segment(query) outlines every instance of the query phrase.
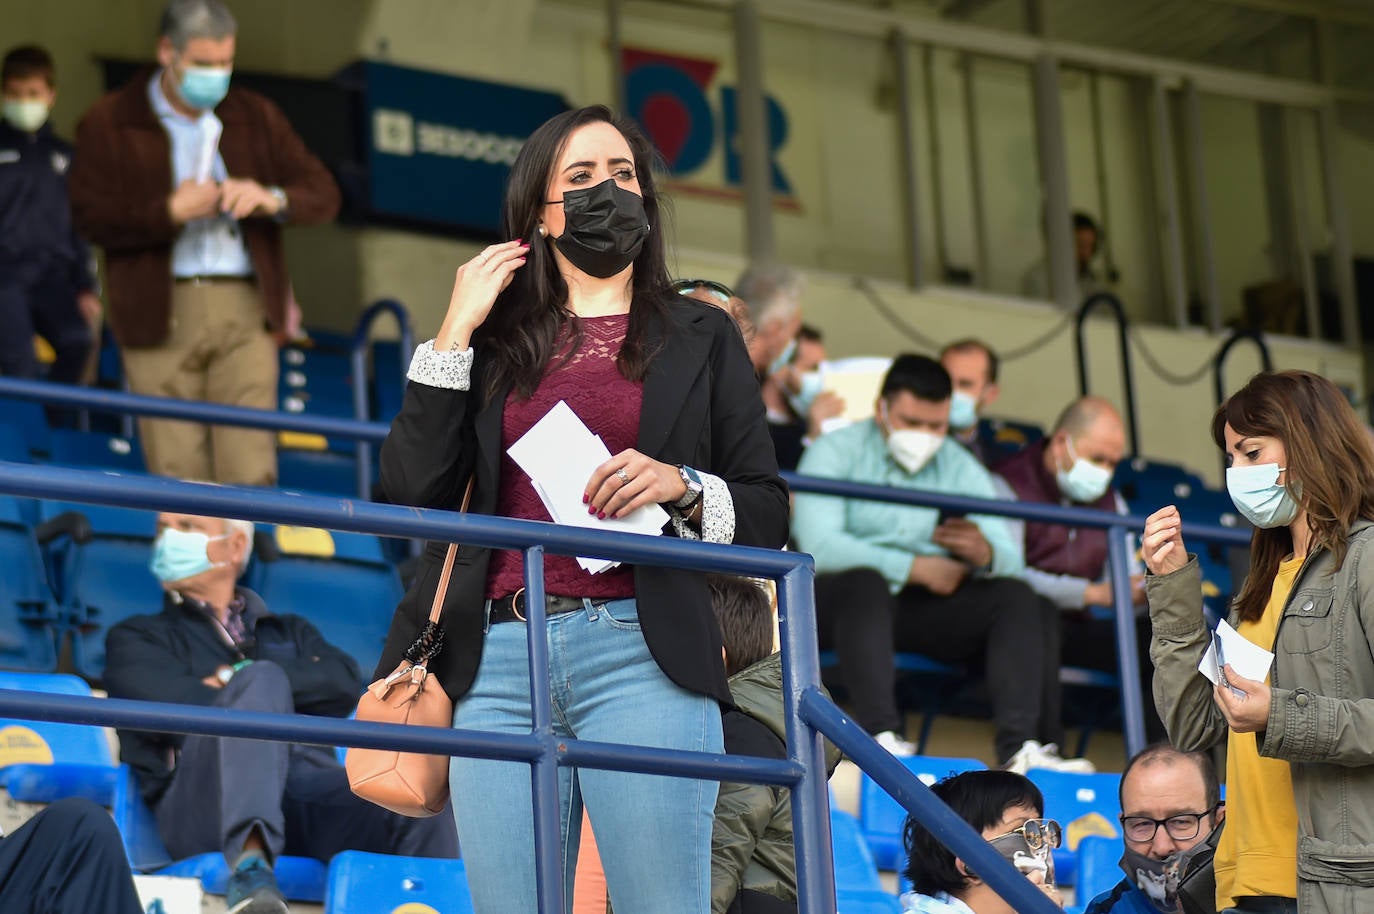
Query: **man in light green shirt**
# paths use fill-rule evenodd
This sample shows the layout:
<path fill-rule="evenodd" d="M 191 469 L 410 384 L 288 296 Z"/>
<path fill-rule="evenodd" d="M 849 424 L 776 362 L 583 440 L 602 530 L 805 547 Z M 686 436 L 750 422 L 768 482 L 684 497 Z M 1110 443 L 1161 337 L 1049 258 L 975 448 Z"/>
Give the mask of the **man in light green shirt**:
<path fill-rule="evenodd" d="M 818 575 L 814 586 L 821 647 L 836 649 L 855 719 L 895 754 L 913 754 L 914 748 L 900 734 L 903 722 L 895 700 L 895 651 L 916 652 L 950 664 L 982 660 L 993 710 L 997 759 L 1018 771 L 1033 767 L 1092 770 L 1086 761 L 1060 758 L 1057 747 L 1063 728 L 1058 718 L 1059 620 L 1057 611 L 1045 605 L 1018 576 L 1024 571 L 1023 549 L 1005 521 L 989 514 L 942 518 L 937 510 L 875 501 L 799 494 L 794 505 L 793 535 L 801 548 L 813 554 Z M 800 474 L 892 487 L 985 498 L 998 497 L 990 475 L 970 452 L 947 438 L 952 387 L 948 372 L 934 359 L 911 354 L 899 356 L 884 379 L 873 420 L 854 424 L 819 438 L 801 458 Z"/>

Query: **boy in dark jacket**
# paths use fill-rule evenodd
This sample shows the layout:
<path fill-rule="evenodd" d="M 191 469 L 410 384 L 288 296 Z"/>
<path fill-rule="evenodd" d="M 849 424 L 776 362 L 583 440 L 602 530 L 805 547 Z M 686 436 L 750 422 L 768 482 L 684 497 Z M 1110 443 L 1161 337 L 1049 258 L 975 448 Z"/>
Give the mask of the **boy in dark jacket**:
<path fill-rule="evenodd" d="M 206 736 L 120 731 L 121 757 L 138 772 L 145 800 L 153 807 L 163 841 L 174 858 L 221 850 L 233 870 L 225 896 L 230 914 L 283 914 L 287 910 L 271 869 L 280 853 L 312 857 L 327 862 L 337 851 L 349 849 L 414 856 L 457 857 L 457 839 L 451 815 L 409 820 L 353 796 L 344 770 L 329 747 Z M 271 614 L 256 593 L 235 585 L 248 560 L 253 528 L 248 522 L 163 512 L 150 567 L 166 591 L 162 612 L 126 619 L 108 631 L 105 683 L 112 697 L 173 702 L 254 711 L 344 717 L 352 710 L 364 684 L 356 663 L 301 616 Z"/>
<path fill-rule="evenodd" d="M 791 807 L 788 788 L 770 785 L 722 783 L 716 804 L 712 846 L 712 914 L 779 914 L 798 910 Z M 769 598 L 760 586 L 746 579 L 711 574 L 708 579 L 715 615 L 722 631 L 727 675 L 736 707 L 722 717 L 726 753 L 781 759 L 786 757 L 781 655 L 774 650 L 773 613 Z M 840 752 L 827 741 L 827 774 L 839 763 Z"/>

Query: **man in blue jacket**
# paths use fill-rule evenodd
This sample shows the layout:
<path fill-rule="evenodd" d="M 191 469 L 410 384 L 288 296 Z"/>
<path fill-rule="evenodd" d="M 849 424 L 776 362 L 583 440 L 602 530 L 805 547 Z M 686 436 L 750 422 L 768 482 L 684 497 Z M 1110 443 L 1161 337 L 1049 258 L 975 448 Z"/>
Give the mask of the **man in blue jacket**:
<path fill-rule="evenodd" d="M 1130 759 L 1120 782 L 1121 820 L 1125 851 L 1121 864 L 1127 878 L 1089 903 L 1084 914 L 1173 914 L 1215 911 L 1215 880 L 1211 862 L 1225 812 L 1212 759 L 1202 753 L 1181 751 L 1166 743 L 1155 743 Z"/>
<path fill-rule="evenodd" d="M 457 857 L 457 838 L 451 815 L 412 820 L 370 804 L 351 794 L 343 767 L 328 747 L 203 736 L 120 731 L 121 757 L 138 772 L 144 797 L 154 811 L 163 840 L 174 858 L 221 850 L 233 870 L 225 897 L 230 914 L 283 914 L 287 910 L 271 869 L 282 853 L 328 860 L 338 851 L 349 849 L 414 856 Z M 105 680 L 110 696 L 256 711 L 342 717 L 350 714 L 364 686 L 355 660 L 331 644 L 304 617 L 271 614 L 256 593 L 235 585 L 250 555 L 253 525 L 248 522 L 163 512 L 150 566 L 166 592 L 161 613 L 129 618 L 108 632 Z"/>
<path fill-rule="evenodd" d="M 3 118 L 0 122 L 0 375 L 34 378 L 40 373 L 32 339 L 36 333 L 48 341 L 57 356 L 49 372 L 50 380 L 77 384 L 81 379 L 92 342 L 92 327 L 101 311 L 88 248 L 74 231 L 67 188 L 67 172 L 72 159 L 72 146 L 55 135 L 47 120 L 56 97 L 55 68 L 49 53 L 35 45 L 11 49 L 0 64 L 0 93 L 3 97 Z"/>

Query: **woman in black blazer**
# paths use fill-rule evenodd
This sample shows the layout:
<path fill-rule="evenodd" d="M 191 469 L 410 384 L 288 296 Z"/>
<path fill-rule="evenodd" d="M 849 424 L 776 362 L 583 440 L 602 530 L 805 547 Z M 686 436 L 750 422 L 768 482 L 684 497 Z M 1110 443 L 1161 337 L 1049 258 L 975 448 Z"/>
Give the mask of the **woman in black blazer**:
<path fill-rule="evenodd" d="M 381 452 L 381 485 L 392 503 L 455 509 L 472 481 L 471 512 L 549 520 L 532 484 L 505 451 L 557 402 L 566 402 L 614 455 L 589 478 L 582 496 L 591 514 L 610 518 L 656 503 L 670 514 L 664 533 L 692 539 L 781 548 L 788 533 L 788 495 L 777 469 L 755 378 L 739 333 L 725 312 L 672 293 L 649 144 L 634 124 L 599 105 L 557 115 L 529 137 L 512 168 L 504 203 L 503 234 L 518 240 L 492 245 L 459 268 L 448 313 L 436 339 L 418 347 L 402 409 Z M 640 565 L 587 574 L 571 557 L 545 557 L 555 729 L 574 738 L 722 752 L 718 702 L 730 702 L 719 637 L 702 574 Z M 715 782 L 560 768 L 566 882 L 570 884 L 584 796 L 617 910 L 638 912 L 704 912 L 709 909 L 710 841 Z M 430 668 L 456 702 L 455 727 L 526 734 L 531 728 L 520 553 L 462 546 L 446 598 L 443 649 Z M 529 767 L 523 764 L 455 758 L 451 768 L 452 803 L 478 914 L 536 909 Z M 396 611 L 377 676 L 389 675 L 421 632 L 436 589 L 446 546 L 430 543 L 411 589 Z"/>

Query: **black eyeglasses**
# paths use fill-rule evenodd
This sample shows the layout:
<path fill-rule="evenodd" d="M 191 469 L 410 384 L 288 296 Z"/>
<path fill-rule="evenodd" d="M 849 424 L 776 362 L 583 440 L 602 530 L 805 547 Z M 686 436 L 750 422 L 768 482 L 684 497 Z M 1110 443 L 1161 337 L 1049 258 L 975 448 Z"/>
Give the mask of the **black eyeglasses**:
<path fill-rule="evenodd" d="M 682 295 L 688 295 L 700 289 L 719 299 L 722 304 L 728 304 L 734 293 L 730 288 L 721 283 L 711 280 L 701 279 L 676 280 L 673 285 L 674 291 Z"/>
<path fill-rule="evenodd" d="M 1122 816 L 1120 819 L 1126 839 L 1138 843 L 1146 843 L 1152 841 L 1159 827 L 1163 826 L 1171 838 L 1180 841 L 1190 840 L 1197 837 L 1200 832 L 1202 818 L 1212 815 L 1220 807 L 1220 803 L 1211 808 L 1198 813 L 1179 814 L 1163 819 L 1155 819 L 1143 816 Z"/>
<path fill-rule="evenodd" d="M 1061 847 L 1062 833 L 1059 823 L 1054 819 L 1028 819 L 1018 828 L 1001 835 L 988 839 L 989 843 L 994 843 L 1003 838 L 1018 834 L 1023 837 L 1028 848 L 1033 852 L 1038 851 L 1047 846 L 1051 848 Z"/>

